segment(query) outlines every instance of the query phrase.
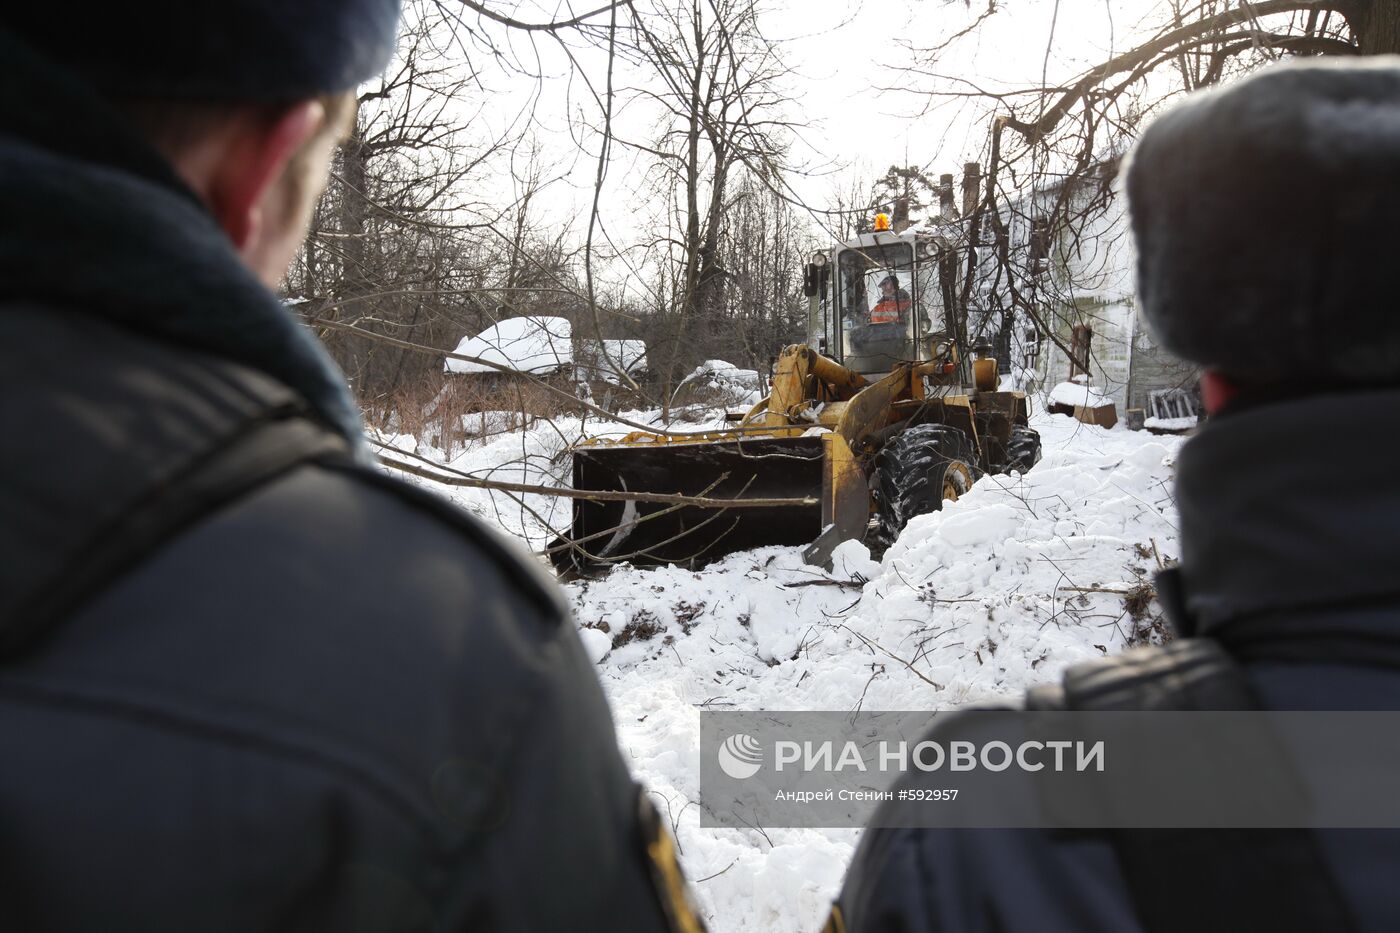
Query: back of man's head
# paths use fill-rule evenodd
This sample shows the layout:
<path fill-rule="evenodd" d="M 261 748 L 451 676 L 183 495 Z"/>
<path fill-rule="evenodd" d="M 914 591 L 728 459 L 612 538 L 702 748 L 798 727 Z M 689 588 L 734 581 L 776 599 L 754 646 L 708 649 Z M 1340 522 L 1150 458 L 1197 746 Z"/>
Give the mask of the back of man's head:
<path fill-rule="evenodd" d="M 97 4 L 82 7 L 77 17 L 61 6 L 30 3 L 14 4 L 0 10 L 0 38 L 9 35 L 48 64 L 49 82 L 93 91 L 173 167 L 178 177 L 204 202 L 247 266 L 269 285 L 280 280 L 302 235 L 314 200 L 323 185 L 331 150 L 351 118 L 354 86 L 380 72 L 393 52 L 401 0 L 229 0 L 213 5 L 190 4 L 187 0 L 148 0 L 139 4 Z M 85 157 L 104 160 L 122 144 L 110 135 L 86 146 Z M 29 118 L 48 127 L 73 117 L 63 112 L 36 114 Z"/>
<path fill-rule="evenodd" d="M 271 117 L 297 101 L 319 99 L 333 112 L 356 85 L 381 71 L 392 54 L 401 0 L 229 0 L 213 5 L 193 5 L 183 0 L 149 0 L 140 4 L 93 4 L 74 14 L 62 7 L 35 3 L 14 4 L 0 11 L 0 27 L 94 90 L 124 114 L 135 129 L 167 156 L 183 151 L 238 114 Z"/>
<path fill-rule="evenodd" d="M 1384 57 L 1354 63 L 1312 62 L 1273 67 L 1222 89 L 1195 95 L 1154 122 L 1135 147 L 1126 169 L 1126 191 L 1139 254 L 1138 280 L 1142 314 L 1165 348 L 1244 387 L 1389 385 L 1400 381 L 1400 312 L 1397 306 L 1397 225 L 1400 221 L 1400 58 Z"/>
<path fill-rule="evenodd" d="M 57 63 L 114 97 L 230 102 L 291 101 L 349 90 L 383 69 L 393 50 L 401 0 L 223 0 L 217 3 L 193 3 L 188 0 L 145 0 L 139 3 L 96 3 L 77 6 L 30 2 L 7 4 L 0 12 L 0 25 Z"/>

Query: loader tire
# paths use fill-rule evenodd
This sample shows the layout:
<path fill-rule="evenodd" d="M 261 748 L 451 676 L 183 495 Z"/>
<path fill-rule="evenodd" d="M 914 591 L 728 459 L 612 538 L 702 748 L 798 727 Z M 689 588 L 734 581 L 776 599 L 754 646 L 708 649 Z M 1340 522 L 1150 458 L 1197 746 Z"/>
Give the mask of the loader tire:
<path fill-rule="evenodd" d="M 893 542 L 913 516 L 940 510 L 945 500 L 955 500 L 969 489 L 974 479 L 975 452 L 969 438 L 960 430 L 944 424 L 924 424 L 909 428 L 891 439 L 875 457 L 875 485 L 874 494 L 881 541 L 887 546 Z"/>
<path fill-rule="evenodd" d="M 1012 426 L 1010 433 L 1010 437 L 1006 447 L 1005 473 L 1017 472 L 1025 475 L 1041 458 L 1042 454 L 1041 438 L 1037 431 L 1023 426 Z"/>

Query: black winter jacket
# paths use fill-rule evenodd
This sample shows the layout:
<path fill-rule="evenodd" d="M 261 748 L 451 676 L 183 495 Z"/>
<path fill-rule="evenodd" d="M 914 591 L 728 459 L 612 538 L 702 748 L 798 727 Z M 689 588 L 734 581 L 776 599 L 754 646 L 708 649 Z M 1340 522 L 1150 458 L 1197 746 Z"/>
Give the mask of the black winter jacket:
<path fill-rule="evenodd" d="M 1392 426 L 1400 424 L 1400 391 L 1376 390 L 1277 401 L 1243 408 L 1213 419 L 1181 449 L 1176 487 L 1183 554 L 1173 582 L 1182 599 L 1182 637 L 1213 636 L 1233 647 L 1266 640 L 1287 647 L 1291 660 L 1244 661 L 1246 680 L 1262 707 L 1285 710 L 1400 710 L 1400 578 L 1395 569 L 1396 538 L 1400 533 L 1400 486 L 1393 477 L 1397 451 Z M 1004 933 L 1133 933 L 1146 924 L 1128 890 L 1114 847 L 1101 834 L 998 830 L 867 830 L 839 898 L 842 928 L 853 933 Z M 1330 830 L 1315 833 L 1325 871 L 1360 930 L 1381 932 L 1400 928 L 1400 832 L 1385 830 Z M 1192 933 L 1219 929 L 1206 923 Z"/>
<path fill-rule="evenodd" d="M 527 558 L 465 514 L 364 464 L 355 407 L 321 348 L 245 270 L 197 199 L 92 95 L 0 33 L 0 221 L 0 578 L 0 928 L 8 930 L 666 930 L 648 851 L 642 798 L 619 754 L 607 705 L 556 589 Z M 246 439 L 280 431 L 316 435 L 324 451 L 232 500 L 204 502 L 167 541 L 142 533 L 143 516 L 190 477 L 217 471 Z"/>

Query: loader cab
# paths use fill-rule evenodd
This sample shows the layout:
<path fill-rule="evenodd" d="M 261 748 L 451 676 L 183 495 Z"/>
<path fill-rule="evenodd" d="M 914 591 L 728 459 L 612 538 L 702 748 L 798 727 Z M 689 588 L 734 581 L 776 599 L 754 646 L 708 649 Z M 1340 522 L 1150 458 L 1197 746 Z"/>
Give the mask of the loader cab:
<path fill-rule="evenodd" d="M 809 326 L 809 343 L 847 367 L 868 376 L 888 373 L 898 362 L 930 359 L 930 334 L 942 332 L 944 319 L 938 254 L 932 241 L 913 232 L 902 234 L 880 231 L 861 234 L 829 253 L 815 256 L 809 272 L 814 313 Z"/>
<path fill-rule="evenodd" d="M 812 298 L 812 313 L 808 323 L 808 343 L 840 363 L 866 376 L 887 373 L 897 363 L 932 359 L 930 336 L 944 331 L 941 258 L 946 254 L 928 234 L 877 231 L 858 235 L 832 251 L 814 255 L 808 266 L 808 296 Z"/>
<path fill-rule="evenodd" d="M 838 252 L 835 265 L 836 337 L 835 358 L 851 369 L 866 374 L 887 372 L 899 361 L 914 358 L 917 353 L 913 293 L 914 256 L 911 245 L 891 237 L 891 242 L 843 249 Z"/>

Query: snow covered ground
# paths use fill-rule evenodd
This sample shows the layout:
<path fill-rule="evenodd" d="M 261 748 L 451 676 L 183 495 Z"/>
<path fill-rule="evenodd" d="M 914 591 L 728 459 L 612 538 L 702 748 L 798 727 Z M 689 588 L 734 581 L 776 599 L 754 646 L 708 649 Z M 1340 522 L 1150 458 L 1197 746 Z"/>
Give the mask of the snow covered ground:
<path fill-rule="evenodd" d="M 697 810 L 700 709 L 874 710 L 945 709 L 977 701 L 1015 696 L 1030 685 L 1055 678 L 1065 666 L 1156 637 L 1157 610 L 1144 584 L 1161 564 L 1178 556 L 1170 476 L 1179 438 L 1087 426 L 1065 416 L 1039 415 L 1031 420 L 1044 439 L 1044 459 L 1027 476 L 984 476 L 965 497 L 938 513 L 915 518 L 878 564 L 859 544 L 844 545 L 831 575 L 802 564 L 797 548 L 770 548 L 735 554 L 702 570 L 615 568 L 606 578 L 569 584 L 566 590 L 614 711 L 624 755 L 676 829 L 685 867 L 716 930 L 784 931 L 819 928 L 853 851 L 857 830 L 701 829 Z M 556 456 L 567 443 L 572 425 L 511 435 L 454 457 L 458 470 L 495 469 L 501 478 L 538 482 L 561 475 Z M 447 494 L 538 548 L 542 532 L 531 512 L 546 515 L 554 503 L 539 496 L 503 508 L 491 492 L 448 488 Z"/>

